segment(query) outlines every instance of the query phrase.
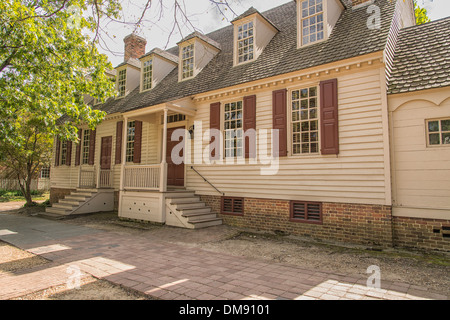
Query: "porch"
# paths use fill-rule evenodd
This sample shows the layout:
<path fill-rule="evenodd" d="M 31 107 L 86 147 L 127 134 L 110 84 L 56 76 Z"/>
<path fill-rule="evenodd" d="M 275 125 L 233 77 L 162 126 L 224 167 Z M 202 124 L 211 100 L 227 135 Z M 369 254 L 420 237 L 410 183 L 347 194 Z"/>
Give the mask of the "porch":
<path fill-rule="evenodd" d="M 172 152 L 175 146 L 189 138 L 186 133 L 190 122 L 197 111 L 188 105 L 181 106 L 169 103 L 164 105 L 139 110 L 122 115 L 124 119 L 122 136 L 120 177 L 118 207 L 119 217 L 167 224 L 173 226 L 188 228 L 198 228 L 221 224 L 222 220 L 206 206 L 192 190 L 186 190 L 186 168 L 184 159 L 187 155 L 182 151 L 178 152 Z M 149 156 L 144 163 L 131 162 L 127 150 L 130 150 L 130 134 L 134 130 L 127 124 L 134 121 L 146 122 L 156 127 L 153 139 L 149 139 L 141 145 L 147 152 L 152 144 L 157 156 L 152 157 L 158 159 L 158 163 L 149 163 Z M 170 139 L 175 129 L 182 129 L 179 139 Z M 174 161 L 171 156 L 175 153 L 181 157 L 183 161 Z M 182 121 L 169 121 L 169 118 L 175 116 Z M 98 180 L 102 180 L 101 172 Z"/>

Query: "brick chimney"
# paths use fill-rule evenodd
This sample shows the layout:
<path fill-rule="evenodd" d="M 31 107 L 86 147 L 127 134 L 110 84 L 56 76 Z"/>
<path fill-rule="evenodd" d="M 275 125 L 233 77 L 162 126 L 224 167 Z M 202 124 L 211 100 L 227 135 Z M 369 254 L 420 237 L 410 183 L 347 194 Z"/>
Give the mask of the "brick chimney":
<path fill-rule="evenodd" d="M 128 61 L 131 57 L 137 59 L 143 55 L 145 54 L 145 47 L 147 43 L 147 41 L 143 38 L 134 34 L 130 34 L 123 39 L 124 43 L 124 61 Z"/>

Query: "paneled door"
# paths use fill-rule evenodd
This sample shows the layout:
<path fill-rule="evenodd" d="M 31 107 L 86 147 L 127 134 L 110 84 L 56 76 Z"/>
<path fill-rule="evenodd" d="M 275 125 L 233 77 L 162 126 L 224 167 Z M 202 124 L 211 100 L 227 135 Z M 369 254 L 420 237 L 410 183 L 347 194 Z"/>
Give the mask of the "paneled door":
<path fill-rule="evenodd" d="M 183 127 L 179 127 L 175 128 L 171 128 L 167 129 L 167 148 L 166 161 L 168 166 L 167 170 L 167 186 L 184 186 L 184 178 L 185 170 L 184 161 L 184 157 L 183 148 L 179 151 L 178 155 L 183 158 L 182 164 L 175 164 L 172 158 L 172 152 L 175 146 L 176 146 L 182 141 L 184 141 L 184 136 L 177 141 L 171 141 L 172 133 L 177 129 L 186 129 Z"/>
<path fill-rule="evenodd" d="M 112 136 L 107 136 L 109 137 L 102 137 L 101 140 L 101 146 L 100 165 L 101 169 L 106 170 L 112 169 L 111 168 L 111 164 L 112 144 Z"/>

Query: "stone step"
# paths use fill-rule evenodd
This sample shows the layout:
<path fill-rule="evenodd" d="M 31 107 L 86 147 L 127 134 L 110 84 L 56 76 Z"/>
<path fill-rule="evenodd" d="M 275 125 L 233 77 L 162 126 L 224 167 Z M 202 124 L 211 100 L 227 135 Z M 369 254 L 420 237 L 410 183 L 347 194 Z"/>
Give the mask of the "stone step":
<path fill-rule="evenodd" d="M 188 197 L 174 198 L 165 198 L 169 200 L 171 204 L 191 203 L 196 202 L 200 202 L 200 197 L 196 196 L 192 197 Z"/>
<path fill-rule="evenodd" d="M 205 203 L 201 202 L 195 202 L 193 203 L 186 203 L 176 204 L 176 209 L 177 211 L 181 211 L 185 209 L 201 209 L 206 207 Z"/>
<path fill-rule="evenodd" d="M 54 220 L 58 220 L 63 219 L 67 216 L 65 215 L 63 215 L 49 212 L 45 211 L 46 212 L 40 212 L 39 211 L 38 216 L 43 216 L 41 217 L 48 218 Z"/>
<path fill-rule="evenodd" d="M 182 214 L 182 216 L 188 217 L 192 216 L 196 216 L 200 215 L 207 214 L 211 213 L 211 208 L 206 206 L 201 208 L 187 209 L 180 210 Z"/>
<path fill-rule="evenodd" d="M 193 221 L 189 221 L 189 224 L 193 226 L 194 229 L 204 228 L 214 226 L 223 224 L 222 223 L 222 219 L 220 218 L 214 218 L 212 219 L 201 219 Z"/>
<path fill-rule="evenodd" d="M 57 203 L 64 204 L 75 206 L 79 206 L 83 201 L 74 200 L 66 199 L 62 199 Z"/>
<path fill-rule="evenodd" d="M 181 215 L 186 218 L 187 218 L 188 223 L 194 222 L 195 223 L 196 221 L 211 220 L 217 219 L 217 214 L 215 213 L 209 212 L 211 213 L 205 213 L 197 215 L 187 215 L 189 216 Z"/>
<path fill-rule="evenodd" d="M 68 210 L 60 208 L 48 207 L 47 209 L 46 207 L 46 212 L 49 213 L 62 215 L 62 216 L 70 214 L 71 210 Z"/>
<path fill-rule="evenodd" d="M 71 194 L 71 195 L 66 196 L 64 199 L 69 200 L 75 200 L 81 202 L 87 201 L 86 200 L 90 197 L 80 196 L 76 196 Z"/>
<path fill-rule="evenodd" d="M 179 191 L 172 191 L 166 192 L 166 198 L 171 199 L 187 197 L 193 197 L 195 196 L 195 192 L 193 191 L 189 191 L 181 190 Z"/>
<path fill-rule="evenodd" d="M 95 192 L 83 192 L 75 191 L 77 192 L 72 192 L 71 195 L 74 196 L 87 197 L 91 197 L 95 194 L 97 193 Z"/>
<path fill-rule="evenodd" d="M 72 211 L 74 207 L 77 207 L 78 205 L 78 204 L 76 205 L 64 203 L 57 203 L 52 205 L 53 208 L 59 208 L 67 210 L 71 210 Z"/>

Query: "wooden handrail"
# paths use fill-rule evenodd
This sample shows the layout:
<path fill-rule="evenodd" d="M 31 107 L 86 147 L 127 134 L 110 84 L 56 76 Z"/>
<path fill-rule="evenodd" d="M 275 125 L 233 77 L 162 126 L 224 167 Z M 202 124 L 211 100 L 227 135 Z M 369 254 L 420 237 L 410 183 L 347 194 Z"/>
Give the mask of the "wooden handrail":
<path fill-rule="evenodd" d="M 192 166 L 191 165 L 191 169 L 195 172 L 206 182 L 218 192 L 223 196 L 225 196 L 225 193 L 224 193 L 219 190 L 211 183 L 202 175 Z"/>

